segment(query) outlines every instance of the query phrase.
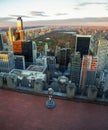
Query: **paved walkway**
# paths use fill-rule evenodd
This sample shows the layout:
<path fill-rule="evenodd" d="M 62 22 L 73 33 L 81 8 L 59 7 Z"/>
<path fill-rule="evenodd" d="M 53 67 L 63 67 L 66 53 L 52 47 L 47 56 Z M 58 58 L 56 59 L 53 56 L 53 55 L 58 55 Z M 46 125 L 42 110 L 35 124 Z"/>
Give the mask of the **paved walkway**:
<path fill-rule="evenodd" d="M 108 106 L 99 105 L 93 104 L 79 103 L 70 101 L 55 99 L 56 104 L 56 108 L 52 109 L 48 109 L 45 107 L 45 103 L 47 99 L 46 97 L 43 97 L 20 93 L 4 90 L 0 90 L 0 130 L 108 130 Z"/>

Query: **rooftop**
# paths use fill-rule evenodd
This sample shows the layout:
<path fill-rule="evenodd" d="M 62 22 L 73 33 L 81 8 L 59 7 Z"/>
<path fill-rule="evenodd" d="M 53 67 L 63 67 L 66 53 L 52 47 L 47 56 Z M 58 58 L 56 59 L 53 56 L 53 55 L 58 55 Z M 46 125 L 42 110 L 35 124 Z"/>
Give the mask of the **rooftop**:
<path fill-rule="evenodd" d="M 43 73 L 46 69 L 46 67 L 44 66 L 34 65 L 30 65 L 26 70 L 32 71 L 41 72 Z"/>
<path fill-rule="evenodd" d="M 108 106 L 94 104 L 90 104 L 78 102 L 75 102 L 66 100 L 54 99 L 56 106 L 54 109 L 50 109 L 46 108 L 45 104 L 48 98 L 47 97 L 31 95 L 27 94 L 10 91 L 6 90 L 1 90 L 0 88 L 0 130 L 97 130 L 108 130 Z"/>
<path fill-rule="evenodd" d="M 46 75 L 41 72 L 37 71 L 24 70 L 18 69 L 14 69 L 9 73 L 11 74 L 15 74 L 19 77 L 17 78 L 23 79 L 21 78 L 25 77 L 29 79 L 33 79 L 31 78 L 38 79 L 42 79 L 43 81 L 46 80 Z"/>

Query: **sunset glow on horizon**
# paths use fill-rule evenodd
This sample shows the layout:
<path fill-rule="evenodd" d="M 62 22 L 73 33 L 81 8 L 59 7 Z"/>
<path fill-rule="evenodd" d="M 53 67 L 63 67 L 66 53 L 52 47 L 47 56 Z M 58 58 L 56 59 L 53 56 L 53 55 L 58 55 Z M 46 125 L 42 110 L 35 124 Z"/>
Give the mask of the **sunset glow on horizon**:
<path fill-rule="evenodd" d="M 23 17 L 24 21 L 26 22 L 33 21 L 37 21 L 42 20 L 40 21 L 49 20 L 56 20 L 77 19 L 82 19 L 87 18 L 87 22 L 91 21 L 92 19 L 90 18 L 107 18 L 108 16 L 108 1 L 106 0 L 92 0 L 89 2 L 86 0 L 65 0 L 54 1 L 48 0 L 28 0 L 0 0 L 0 13 L 1 11 L 0 20 L 0 24 L 4 22 L 9 23 L 16 22 L 16 18 L 20 16 Z M 96 20 L 92 22 L 97 22 Z M 101 22 L 105 22 L 107 21 L 103 21 Z"/>

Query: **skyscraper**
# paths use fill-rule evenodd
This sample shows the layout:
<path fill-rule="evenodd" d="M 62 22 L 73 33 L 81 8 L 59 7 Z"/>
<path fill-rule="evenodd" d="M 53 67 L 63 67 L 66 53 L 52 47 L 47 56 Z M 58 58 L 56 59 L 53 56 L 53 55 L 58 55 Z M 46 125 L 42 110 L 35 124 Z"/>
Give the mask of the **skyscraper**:
<path fill-rule="evenodd" d="M 37 46 L 35 41 L 32 41 L 32 45 L 33 57 L 33 63 L 36 64 L 37 52 Z"/>
<path fill-rule="evenodd" d="M 60 69 L 63 73 L 65 71 L 67 67 L 69 62 L 70 62 L 70 58 L 71 50 L 70 48 L 60 48 L 62 49 L 58 50 L 57 55 L 57 63 L 60 65 Z"/>
<path fill-rule="evenodd" d="M 59 63 L 61 65 L 67 66 L 70 60 L 70 56 L 71 52 L 70 48 L 60 48 L 62 49 L 58 50 L 57 55 L 57 63 Z"/>
<path fill-rule="evenodd" d="M 16 40 L 14 41 L 13 42 L 13 49 L 14 53 L 18 55 L 19 54 L 20 54 L 23 55 L 21 54 L 23 50 L 22 47 L 24 45 L 22 45 L 25 40 L 24 32 L 23 27 L 23 22 L 21 17 L 18 17 L 17 20 L 17 29 L 14 35 L 15 35 Z M 10 34 L 10 36 L 11 36 L 11 35 Z"/>
<path fill-rule="evenodd" d="M 11 28 L 9 26 L 8 33 L 8 35 L 11 45 L 13 41 L 13 32 Z"/>
<path fill-rule="evenodd" d="M 13 52 L 7 52 L 1 51 L 0 54 L 0 72 L 10 72 L 15 66 L 14 61 L 14 57 Z"/>
<path fill-rule="evenodd" d="M 20 61 L 24 61 L 25 58 L 25 67 L 27 67 L 32 64 L 36 64 L 37 52 L 37 47 L 35 42 L 33 40 L 33 42 L 30 40 L 26 41 L 25 39 L 23 27 L 23 22 L 21 17 L 18 17 L 17 22 L 17 29 L 15 33 L 16 40 L 14 41 L 13 42 L 13 51 L 15 55 L 18 55 L 16 59 L 16 63 L 17 61 L 20 65 Z M 18 66 L 17 67 L 18 69 Z"/>
<path fill-rule="evenodd" d="M 47 56 L 48 50 L 48 44 L 46 43 L 44 47 L 45 51 L 45 56 Z"/>
<path fill-rule="evenodd" d="M 20 40 L 23 41 L 25 40 L 24 31 L 22 30 L 19 31 L 20 36 Z"/>
<path fill-rule="evenodd" d="M 102 71 L 104 68 L 107 62 L 108 58 L 108 40 L 102 39 L 101 39 L 98 41 L 97 52 L 98 64 L 97 69 L 98 71 Z"/>
<path fill-rule="evenodd" d="M 37 51 L 34 52 L 34 49 L 37 47 L 35 47 L 33 50 L 32 41 L 23 41 L 17 40 L 19 41 L 14 41 L 13 44 L 13 50 L 15 55 L 20 55 L 25 56 L 25 62 L 33 62 L 33 53 L 34 53 L 34 57 L 36 56 L 35 52 Z M 34 58 L 34 59 L 35 59 L 36 58 Z"/>
<path fill-rule="evenodd" d="M 33 54 L 32 45 L 32 41 L 23 41 L 22 44 L 22 54 L 20 54 L 25 56 L 25 61 L 28 62 L 33 62 Z"/>
<path fill-rule="evenodd" d="M 1 33 L 0 35 L 0 51 L 4 50 L 3 49 L 3 37 Z"/>
<path fill-rule="evenodd" d="M 20 55 L 14 55 L 15 65 L 15 69 L 25 69 L 25 57 Z"/>
<path fill-rule="evenodd" d="M 83 87 L 88 87 L 89 85 L 93 85 L 95 80 L 96 73 L 97 67 L 97 57 L 95 57 L 88 55 L 84 55 L 82 61 L 81 71 L 80 78 L 80 87 L 85 88 Z"/>
<path fill-rule="evenodd" d="M 21 17 L 18 17 L 17 20 L 17 29 L 18 31 L 23 30 L 23 21 Z"/>
<path fill-rule="evenodd" d="M 17 41 L 13 41 L 13 50 L 14 54 L 19 55 L 17 54 L 22 54 L 22 41 L 18 40 Z"/>
<path fill-rule="evenodd" d="M 78 88 L 80 79 L 81 63 L 81 59 L 80 54 L 81 53 L 77 52 L 73 54 L 72 53 L 71 60 L 71 64 L 70 68 L 71 80 L 74 84 L 75 82 L 75 84 Z"/>
<path fill-rule="evenodd" d="M 76 41 L 75 48 L 75 52 L 79 51 L 81 55 L 81 59 L 83 56 L 84 55 L 88 55 L 89 54 L 89 50 L 91 39 L 91 35 L 76 35 Z"/>
<path fill-rule="evenodd" d="M 18 34 L 20 38 L 21 41 L 24 41 L 25 39 L 23 27 L 23 21 L 21 17 L 18 17 L 17 20 L 17 30 L 19 34 Z"/>
<path fill-rule="evenodd" d="M 56 60 L 55 56 L 47 56 L 47 68 L 50 72 L 54 72 L 56 67 Z"/>

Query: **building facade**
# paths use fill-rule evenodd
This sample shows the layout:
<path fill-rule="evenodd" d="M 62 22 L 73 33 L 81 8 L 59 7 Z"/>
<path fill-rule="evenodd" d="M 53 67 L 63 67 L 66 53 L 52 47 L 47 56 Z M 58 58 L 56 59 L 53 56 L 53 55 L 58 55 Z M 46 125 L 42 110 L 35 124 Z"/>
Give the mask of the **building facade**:
<path fill-rule="evenodd" d="M 71 59 L 71 64 L 70 68 L 71 80 L 74 84 L 75 82 L 75 84 L 78 88 L 80 79 L 81 63 L 81 59 L 80 54 L 79 52 L 74 53 L 76 54 L 72 54 Z"/>
<path fill-rule="evenodd" d="M 93 85 L 95 80 L 97 67 L 97 57 L 94 57 L 90 55 L 84 55 L 82 61 L 81 71 L 80 78 L 80 87 L 83 88 L 90 86 L 88 85 Z"/>
<path fill-rule="evenodd" d="M 98 41 L 97 52 L 98 64 L 97 69 L 99 72 L 103 70 L 107 62 L 108 58 L 108 40 L 102 39 L 101 39 Z"/>
<path fill-rule="evenodd" d="M 17 29 L 18 31 L 23 30 L 23 21 L 21 17 L 18 17 L 17 20 Z"/>
<path fill-rule="evenodd" d="M 70 48 L 61 48 L 57 53 L 57 63 L 59 63 L 61 65 L 67 66 L 69 62 L 70 58 L 71 51 Z"/>
<path fill-rule="evenodd" d="M 4 51 L 0 52 L 0 72 L 10 72 L 13 68 L 14 70 L 15 65 L 14 60 L 14 56 L 13 52 L 2 52 Z"/>
<path fill-rule="evenodd" d="M 3 36 L 4 35 L 0 34 L 0 51 L 4 50 L 3 49 Z"/>
<path fill-rule="evenodd" d="M 76 35 L 76 41 L 75 48 L 75 52 L 79 51 L 81 55 L 81 59 L 83 56 L 84 55 L 88 55 L 89 54 L 89 50 L 91 41 L 91 35 Z"/>
<path fill-rule="evenodd" d="M 15 69 L 25 69 L 25 57 L 20 55 L 14 55 L 15 65 Z"/>

